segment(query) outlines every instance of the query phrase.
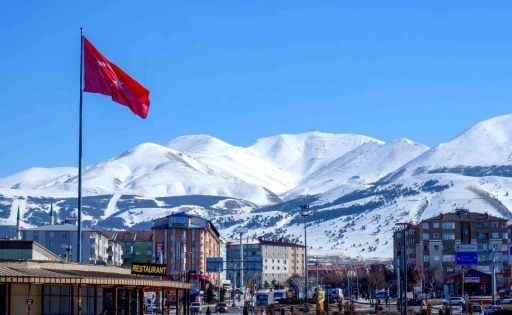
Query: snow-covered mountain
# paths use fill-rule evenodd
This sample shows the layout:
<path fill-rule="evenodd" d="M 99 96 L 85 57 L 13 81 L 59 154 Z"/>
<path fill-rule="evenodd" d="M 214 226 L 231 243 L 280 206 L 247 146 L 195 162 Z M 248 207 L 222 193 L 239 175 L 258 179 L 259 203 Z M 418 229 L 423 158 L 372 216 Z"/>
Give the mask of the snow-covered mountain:
<path fill-rule="evenodd" d="M 505 115 L 479 123 L 449 141 L 431 149 L 407 139 L 399 139 L 387 142 L 360 135 L 323 133 L 316 131 L 295 135 L 279 135 L 260 139 L 248 147 L 235 146 L 208 135 L 181 136 L 163 145 L 148 143 L 141 144 L 113 158 L 84 169 L 84 221 L 86 225 L 97 225 L 107 228 L 149 228 L 153 219 L 175 211 L 184 211 L 206 216 L 213 220 L 226 237 L 234 236 L 234 228 L 248 226 L 253 235 L 303 242 L 303 220 L 298 211 L 298 205 L 308 204 L 312 207 L 307 226 L 315 229 L 307 238 L 313 254 L 340 253 L 390 257 L 391 235 L 395 222 L 409 220 L 414 222 L 459 207 L 511 218 L 512 188 L 512 115 Z M 15 219 L 15 211 L 20 205 L 25 226 L 39 225 L 46 221 L 50 202 L 61 219 L 76 212 L 77 168 L 34 168 L 0 179 L 0 225 L 13 226 Z"/>

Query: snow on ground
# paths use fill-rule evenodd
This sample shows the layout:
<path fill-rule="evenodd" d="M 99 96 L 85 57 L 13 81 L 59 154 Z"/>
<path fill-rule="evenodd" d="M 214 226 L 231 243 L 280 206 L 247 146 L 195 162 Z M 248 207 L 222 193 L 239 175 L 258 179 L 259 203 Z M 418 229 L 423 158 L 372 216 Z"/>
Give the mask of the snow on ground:
<path fill-rule="evenodd" d="M 121 194 L 114 194 L 110 200 L 105 211 L 103 217 L 102 215 L 102 219 L 105 219 L 109 217 L 114 214 L 117 210 L 116 204 L 122 196 Z"/>

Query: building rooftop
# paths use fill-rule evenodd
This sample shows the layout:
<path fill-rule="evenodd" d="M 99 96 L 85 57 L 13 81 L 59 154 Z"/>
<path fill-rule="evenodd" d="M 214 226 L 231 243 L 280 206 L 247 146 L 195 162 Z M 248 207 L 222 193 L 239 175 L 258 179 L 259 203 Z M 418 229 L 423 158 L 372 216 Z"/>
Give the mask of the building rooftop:
<path fill-rule="evenodd" d="M 471 212 L 466 209 L 456 209 L 451 212 L 441 213 L 438 215 L 424 220 L 433 220 L 456 221 L 486 221 L 488 220 L 504 222 L 508 221 L 508 219 L 491 215 L 487 214 L 489 213 Z"/>
<path fill-rule="evenodd" d="M 135 286 L 159 288 L 169 288 L 192 289 L 192 284 L 162 280 L 132 275 L 130 269 L 120 267 L 91 265 L 72 263 L 59 262 L 37 261 L 0 261 L 0 277 L 4 282 L 17 283 L 26 283 L 30 281 L 35 281 L 39 283 L 66 284 L 98 285 L 121 286 Z"/>
<path fill-rule="evenodd" d="M 246 240 L 242 239 L 243 244 L 254 244 L 269 245 L 276 246 L 295 247 L 299 247 L 304 248 L 304 245 L 299 244 L 290 242 L 270 240 L 267 240 L 260 238 L 256 239 Z M 240 244 L 240 240 L 229 240 L 231 241 L 227 241 L 227 245 L 230 246 L 235 246 Z"/>
<path fill-rule="evenodd" d="M 72 224 L 67 223 L 63 224 L 60 224 L 46 225 L 38 227 L 32 228 L 23 229 L 23 230 L 28 231 L 77 231 L 78 227 L 79 226 Z M 82 228 L 83 233 L 84 232 L 89 231 L 96 231 L 89 228 Z"/>
<path fill-rule="evenodd" d="M 118 242 L 133 242 L 137 241 L 146 242 L 152 241 L 153 232 L 149 231 L 104 231 L 104 233 L 110 238 L 108 239 L 114 240 Z"/>

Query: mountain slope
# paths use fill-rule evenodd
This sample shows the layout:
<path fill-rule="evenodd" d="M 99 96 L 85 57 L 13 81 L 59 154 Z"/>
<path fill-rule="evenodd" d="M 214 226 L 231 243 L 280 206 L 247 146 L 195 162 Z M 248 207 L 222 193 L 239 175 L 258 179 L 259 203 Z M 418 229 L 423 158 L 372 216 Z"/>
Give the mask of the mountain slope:
<path fill-rule="evenodd" d="M 0 187 L 10 189 L 38 189 L 54 185 L 60 182 L 64 182 L 78 173 L 78 169 L 73 167 L 57 167 L 53 168 L 32 168 L 0 179 Z"/>
<path fill-rule="evenodd" d="M 448 142 L 440 144 L 411 161 L 398 170 L 402 175 L 406 173 L 409 175 L 419 174 L 438 169 L 446 169 L 442 172 L 450 172 L 445 168 L 464 167 L 469 167 L 470 170 L 475 170 L 474 167 L 485 167 L 490 175 L 492 172 L 492 166 L 508 166 L 512 165 L 512 114 L 492 118 L 479 123 L 471 127 Z M 461 171 L 452 170 L 459 174 Z"/>
<path fill-rule="evenodd" d="M 287 197 L 298 195 L 323 193 L 338 186 L 350 184 L 356 185 L 359 184 L 364 185 L 372 183 L 387 175 L 418 156 L 428 150 L 429 148 L 421 144 L 416 143 L 407 139 L 399 139 L 385 143 L 370 141 L 345 154 L 314 172 L 303 180 L 300 185 L 288 193 Z"/>
<path fill-rule="evenodd" d="M 238 178 L 247 183 L 258 185 L 266 188 L 277 194 L 282 193 L 292 188 L 294 184 L 291 175 L 279 168 L 271 162 L 263 160 L 247 149 L 241 147 L 233 146 L 216 138 L 206 135 L 195 135 L 179 137 L 166 144 L 167 147 L 186 153 L 193 157 L 204 164 L 212 167 L 230 176 Z"/>
<path fill-rule="evenodd" d="M 335 134 L 313 131 L 311 132 L 294 135 L 287 134 L 264 138 L 258 140 L 252 145 L 248 149 L 256 155 L 265 160 L 272 162 L 282 169 L 290 173 L 294 181 L 298 183 L 304 178 L 337 158 L 350 151 L 369 141 L 380 142 L 377 140 L 366 136 L 349 134 Z"/>

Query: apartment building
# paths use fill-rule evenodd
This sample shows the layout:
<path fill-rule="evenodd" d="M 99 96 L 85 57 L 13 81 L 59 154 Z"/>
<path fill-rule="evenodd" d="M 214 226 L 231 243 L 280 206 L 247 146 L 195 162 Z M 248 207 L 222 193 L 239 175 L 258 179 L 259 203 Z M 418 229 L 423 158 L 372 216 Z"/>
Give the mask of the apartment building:
<path fill-rule="evenodd" d="M 254 285 L 258 288 L 262 288 L 266 283 L 270 284 L 274 281 L 283 284 L 289 278 L 293 276 L 304 277 L 304 246 L 289 242 L 260 239 L 242 240 L 244 262 L 248 256 L 261 256 L 263 260 L 263 271 L 244 271 L 244 285 L 250 284 Z M 240 240 L 233 240 L 226 243 L 227 278 L 238 287 L 240 286 L 240 249 Z"/>
<path fill-rule="evenodd" d="M 123 244 L 124 251 L 122 256 L 123 266 L 131 268 L 132 262 L 150 263 L 155 262 L 153 239 L 153 231 L 107 231 L 106 233 L 109 237 L 110 241 Z"/>
<path fill-rule="evenodd" d="M 155 252 L 155 259 L 162 262 L 167 265 L 167 272 L 170 279 L 177 280 L 184 280 L 188 272 L 191 272 L 191 279 L 197 280 L 196 283 L 204 289 L 207 283 L 217 284 L 219 274 L 215 273 L 210 274 L 206 272 L 206 259 L 209 257 L 221 257 L 221 243 L 220 234 L 211 221 L 201 217 L 184 213 L 176 213 L 153 221 L 154 226 L 152 227 Z"/>
<path fill-rule="evenodd" d="M 77 256 L 77 243 L 78 235 L 76 218 L 68 218 L 56 224 L 50 224 L 38 227 L 21 230 L 21 239 L 31 241 L 35 241 L 57 255 L 69 261 L 76 262 Z M 82 263 L 109 265 L 118 266 L 122 265 L 122 257 L 123 247 L 121 243 L 110 240 L 108 236 L 103 232 L 88 228 L 82 228 Z"/>
<path fill-rule="evenodd" d="M 498 272 L 509 269 L 509 232 L 507 228 L 507 219 L 485 214 L 470 211 L 466 209 L 457 209 L 452 212 L 442 213 L 437 216 L 423 220 L 415 225 L 410 225 L 406 231 L 395 231 L 393 235 L 395 263 L 405 252 L 409 265 L 418 266 L 427 277 L 433 270 L 441 270 L 445 275 L 459 271 L 462 266 L 461 262 L 457 263 L 456 259 L 458 251 L 471 251 L 476 248 L 478 260 L 478 264 L 463 266 L 468 269 L 474 269 L 487 273 L 491 272 L 492 259 L 494 254 L 496 271 Z"/>

